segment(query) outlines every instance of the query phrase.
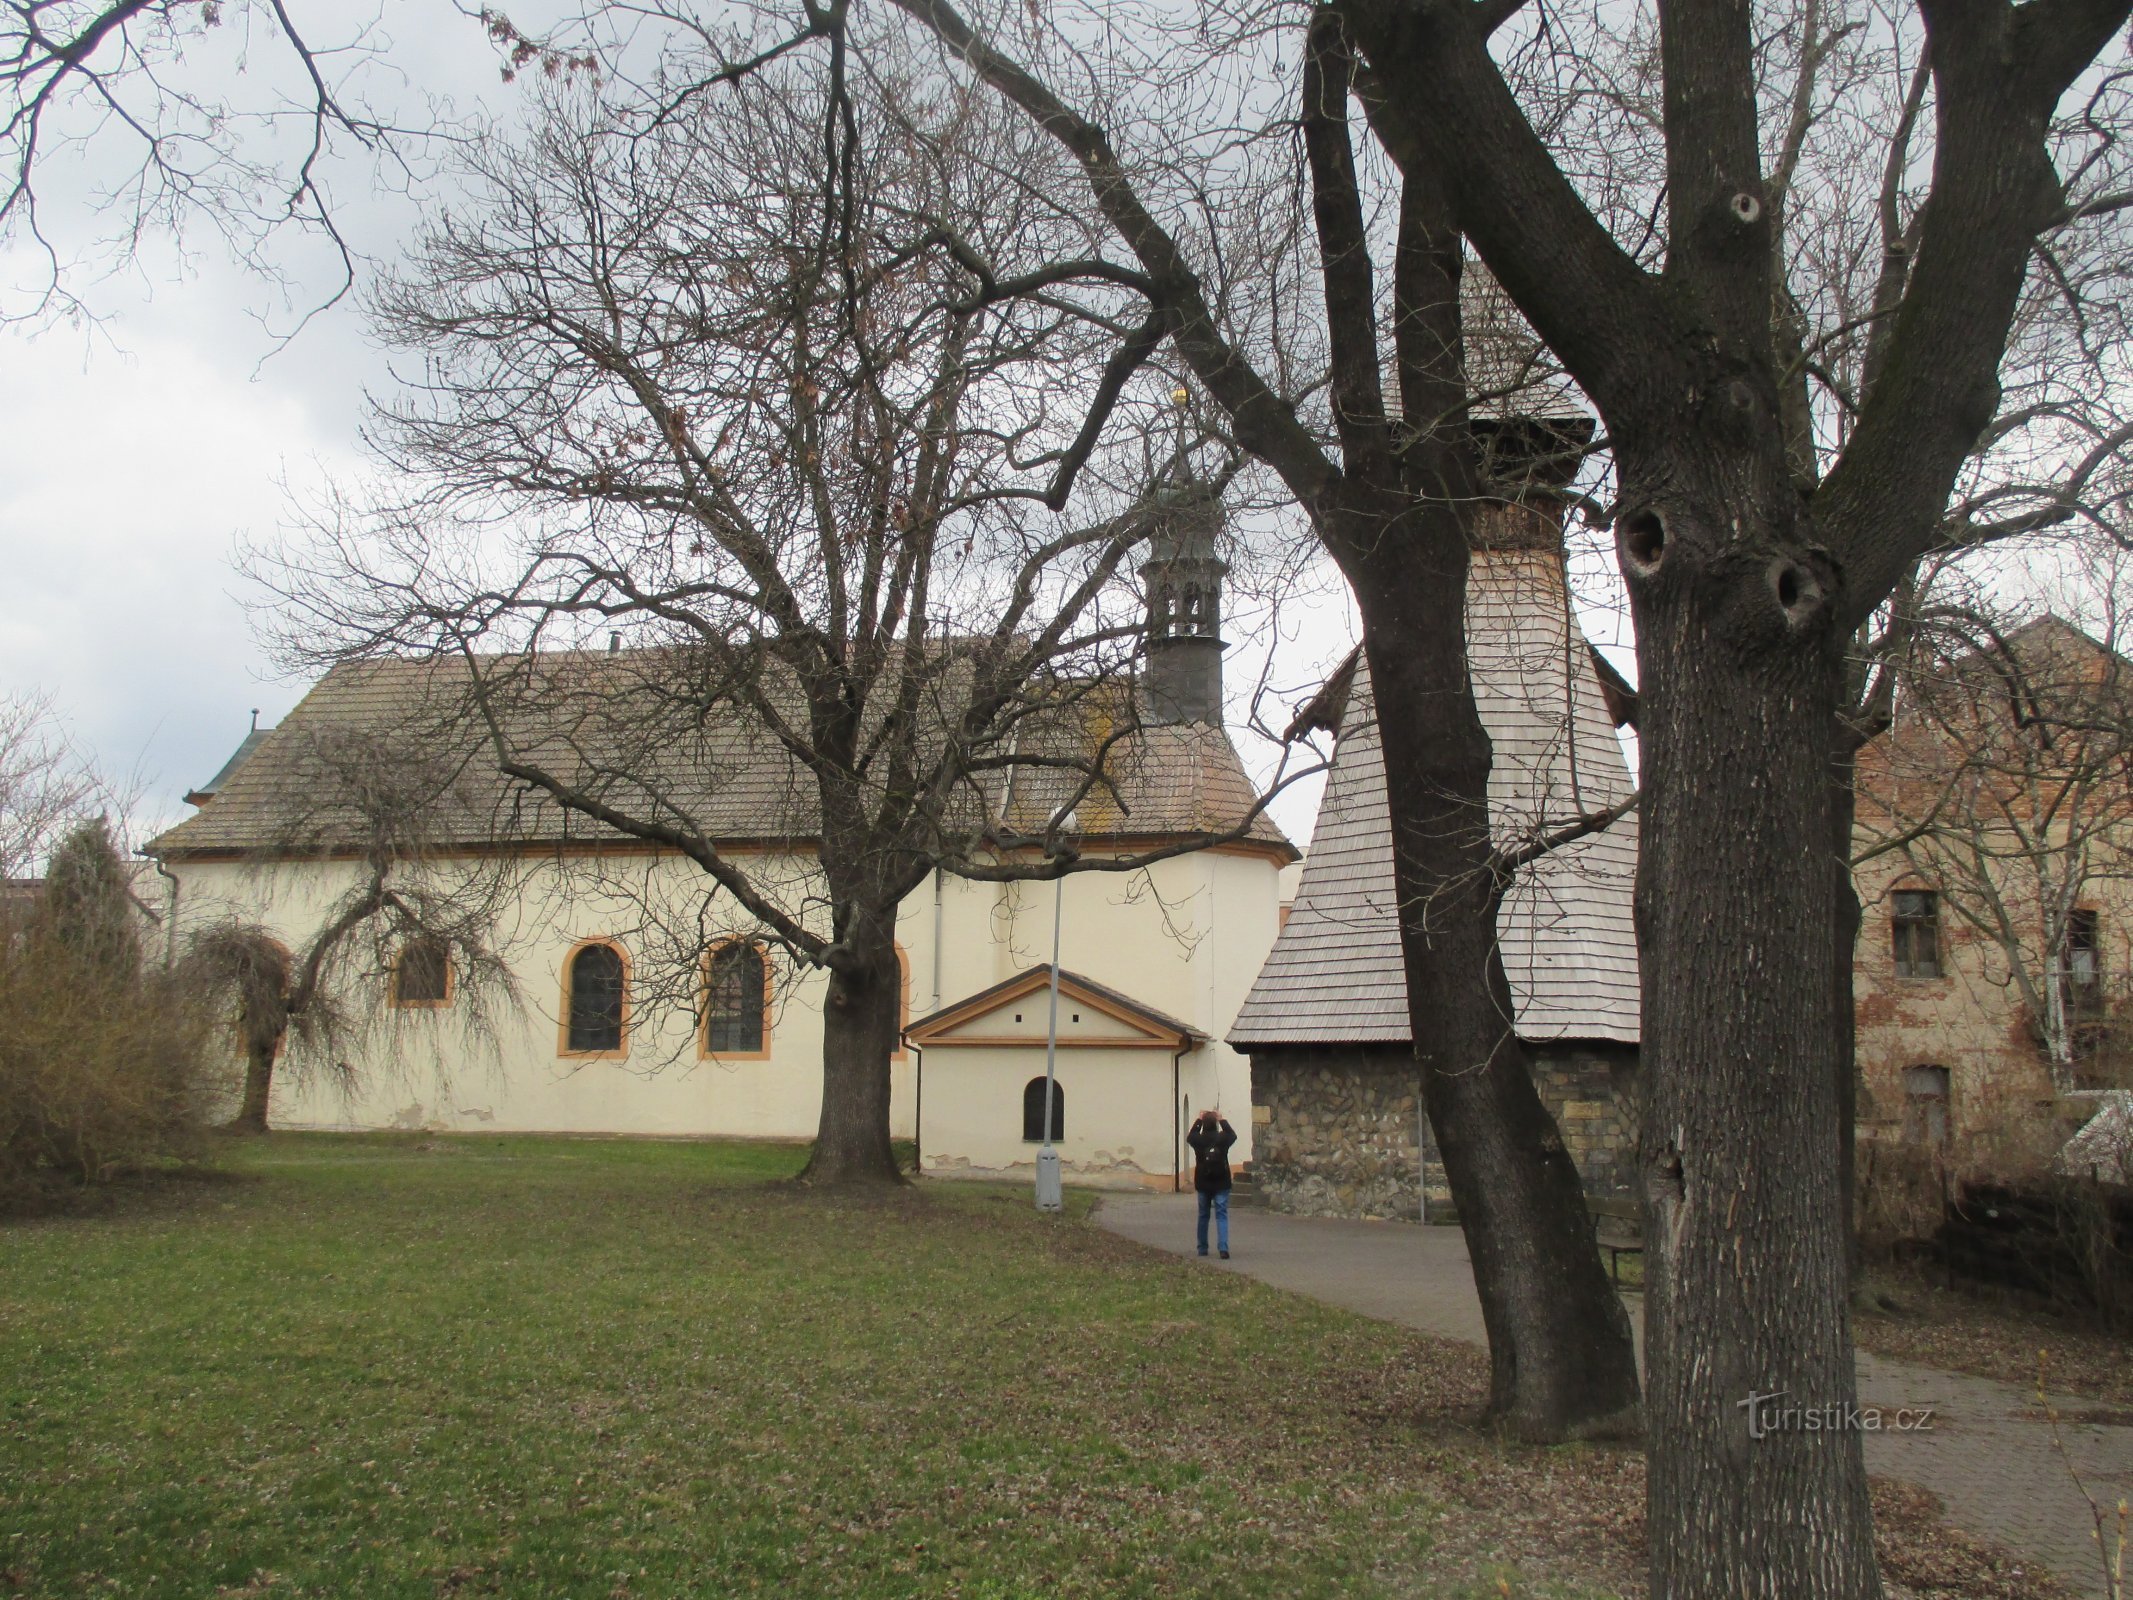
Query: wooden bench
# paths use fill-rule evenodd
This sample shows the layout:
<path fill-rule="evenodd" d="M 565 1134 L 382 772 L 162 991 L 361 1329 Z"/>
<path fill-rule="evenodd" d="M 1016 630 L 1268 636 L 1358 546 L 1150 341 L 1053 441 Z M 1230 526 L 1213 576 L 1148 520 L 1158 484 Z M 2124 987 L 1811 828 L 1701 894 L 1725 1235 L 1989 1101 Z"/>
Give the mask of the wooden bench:
<path fill-rule="evenodd" d="M 1624 1254 L 1641 1256 L 1644 1250 L 1641 1206 L 1635 1200 L 1588 1197 L 1586 1203 L 1593 1227 L 1596 1246 L 1609 1254 L 1610 1278 L 1616 1285 L 1620 1285 L 1619 1261 Z"/>

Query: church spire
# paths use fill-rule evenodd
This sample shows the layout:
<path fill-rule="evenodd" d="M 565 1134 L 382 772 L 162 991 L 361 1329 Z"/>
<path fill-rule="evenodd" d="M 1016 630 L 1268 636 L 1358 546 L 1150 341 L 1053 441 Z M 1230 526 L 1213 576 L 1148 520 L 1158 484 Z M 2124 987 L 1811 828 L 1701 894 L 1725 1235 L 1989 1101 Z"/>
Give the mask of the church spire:
<path fill-rule="evenodd" d="M 1215 553 L 1224 511 L 1217 491 L 1195 482 L 1181 490 L 1149 539 L 1149 557 L 1141 568 L 1147 599 L 1145 631 L 1146 665 L 1141 687 L 1141 717 L 1151 725 L 1199 722 L 1221 726 L 1223 713 L 1221 614 L 1222 580 L 1229 568 Z"/>

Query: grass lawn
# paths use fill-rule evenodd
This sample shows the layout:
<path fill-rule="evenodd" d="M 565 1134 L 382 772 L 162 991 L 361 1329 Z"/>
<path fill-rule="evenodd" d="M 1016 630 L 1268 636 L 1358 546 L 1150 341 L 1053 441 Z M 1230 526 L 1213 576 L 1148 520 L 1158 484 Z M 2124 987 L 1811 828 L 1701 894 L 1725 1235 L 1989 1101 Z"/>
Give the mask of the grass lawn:
<path fill-rule="evenodd" d="M 1483 1596 L 1612 1592 L 1635 1564 L 1634 1535 L 1608 1507 L 1634 1503 L 1635 1457 L 1596 1449 L 1506 1452 L 1446 1418 L 1478 1394 L 1480 1357 L 1115 1241 L 1080 1217 L 1038 1219 L 1023 1195 L 937 1184 L 869 1203 L 813 1196 L 778 1183 L 800 1160 L 784 1147 L 493 1138 L 280 1136 L 232 1154 L 228 1180 L 184 1185 L 98 1217 L 0 1225 L 0 1595 L 657 1596 Z"/>

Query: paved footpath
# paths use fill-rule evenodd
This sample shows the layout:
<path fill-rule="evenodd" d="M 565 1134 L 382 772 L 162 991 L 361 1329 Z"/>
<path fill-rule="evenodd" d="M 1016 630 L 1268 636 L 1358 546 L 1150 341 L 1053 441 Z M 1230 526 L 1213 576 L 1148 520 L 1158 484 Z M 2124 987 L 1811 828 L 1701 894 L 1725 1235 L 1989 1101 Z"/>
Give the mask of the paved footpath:
<path fill-rule="evenodd" d="M 1916 1483 L 1942 1498 L 1949 1522 L 2044 1563 L 2080 1594 L 2104 1594 L 2089 1511 L 2055 1448 L 2033 1394 L 2015 1386 L 1862 1354 L 1859 1359 L 1861 1400 L 1885 1409 L 1935 1407 L 1930 1430 L 1868 1434 L 1865 1453 L 1870 1473 Z M 1242 1207 L 1232 1218 L 1234 1258 L 1207 1264 L 1440 1337 L 1483 1343 L 1484 1330 L 1463 1237 L 1456 1228 L 1282 1216 Z M 1194 1202 L 1190 1195 L 1110 1195 L 1097 1210 L 1099 1224 L 1140 1243 L 1190 1256 L 1194 1248 Z M 2101 1503 L 2133 1498 L 2133 1427 L 2062 1421 L 2061 1431 L 2068 1457 Z M 2061 1409 L 2113 1411 L 2097 1402 L 2070 1399 Z"/>

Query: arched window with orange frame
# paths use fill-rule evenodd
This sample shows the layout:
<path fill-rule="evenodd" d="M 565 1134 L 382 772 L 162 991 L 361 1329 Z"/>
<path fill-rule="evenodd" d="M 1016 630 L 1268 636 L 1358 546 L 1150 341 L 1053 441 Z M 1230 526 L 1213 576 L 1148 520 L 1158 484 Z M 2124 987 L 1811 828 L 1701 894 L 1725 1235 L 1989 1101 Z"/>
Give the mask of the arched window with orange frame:
<path fill-rule="evenodd" d="M 626 1054 L 628 1029 L 628 960 L 621 947 L 608 939 L 582 941 L 567 954 L 563 969 L 563 1017 L 559 1053 L 569 1058 L 619 1057 Z"/>
<path fill-rule="evenodd" d="M 764 948 L 754 940 L 732 939 L 715 946 L 706 953 L 698 1035 L 699 1055 L 726 1060 L 768 1058 L 770 1051 L 770 997 L 771 967 Z"/>

